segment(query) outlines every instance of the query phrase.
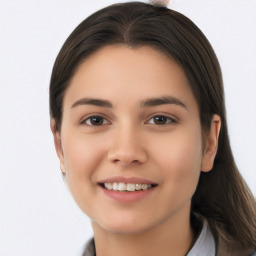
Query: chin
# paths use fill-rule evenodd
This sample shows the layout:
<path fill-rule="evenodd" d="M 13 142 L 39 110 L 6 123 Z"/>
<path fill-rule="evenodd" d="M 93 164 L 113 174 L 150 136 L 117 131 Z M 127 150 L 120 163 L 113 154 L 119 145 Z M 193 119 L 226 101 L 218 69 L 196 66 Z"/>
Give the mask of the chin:
<path fill-rule="evenodd" d="M 103 225 L 102 228 L 109 232 L 118 234 L 129 235 L 133 235 L 140 234 L 150 229 L 149 227 L 136 227 L 135 225 L 132 224 L 128 225 L 119 225 L 104 227 Z"/>
<path fill-rule="evenodd" d="M 112 220 L 111 222 L 109 218 L 108 221 L 96 222 L 98 221 L 93 221 L 93 225 L 96 225 L 101 228 L 108 232 L 119 234 L 129 235 L 133 235 L 137 234 L 142 233 L 150 229 L 154 226 L 152 223 L 148 223 L 140 219 L 135 220 L 131 218 L 130 219 L 123 217 L 120 218 L 120 215 L 119 218 L 113 218 L 113 222 Z"/>
<path fill-rule="evenodd" d="M 112 233 L 128 235 L 129 234 L 138 234 L 143 232 L 151 228 L 151 227 L 150 223 L 145 222 L 145 220 L 139 219 L 135 220 L 134 218 L 126 218 L 123 216 L 118 215 L 120 216 L 116 217 L 108 218 L 107 219 L 99 221 L 100 220 L 93 220 L 92 223 L 93 228 L 96 227 Z"/>

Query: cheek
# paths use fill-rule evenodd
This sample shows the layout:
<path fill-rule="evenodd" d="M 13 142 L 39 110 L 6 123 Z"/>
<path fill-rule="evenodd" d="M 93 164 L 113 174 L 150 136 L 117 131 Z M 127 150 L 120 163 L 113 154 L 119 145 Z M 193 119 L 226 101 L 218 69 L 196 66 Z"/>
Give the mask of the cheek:
<path fill-rule="evenodd" d="M 74 199 L 83 212 L 87 213 L 88 216 L 91 216 L 90 212 L 94 207 L 95 202 L 92 199 L 97 191 L 97 185 L 95 177 L 95 170 L 103 163 L 104 155 L 104 144 L 99 142 L 103 140 L 97 140 L 97 144 L 93 138 L 82 133 L 77 134 L 71 131 L 67 132 L 66 130 L 65 135 L 62 140 L 63 144 L 64 160 L 66 174 L 66 178 L 69 189 L 72 194 Z"/>
<path fill-rule="evenodd" d="M 163 171 L 163 182 L 168 183 L 168 189 L 175 191 L 180 193 L 178 194 L 184 194 L 184 196 L 192 197 L 197 185 L 199 177 L 202 158 L 202 150 L 201 135 L 200 131 L 190 128 L 192 129 L 182 130 L 172 135 L 171 133 L 166 139 L 160 148 L 158 148 L 158 164 Z"/>
<path fill-rule="evenodd" d="M 99 141 L 97 138 L 97 142 L 92 138 L 81 133 L 77 135 L 73 131 L 64 133 L 67 135 L 63 139 L 64 165 L 65 164 L 67 175 L 71 179 L 77 179 L 81 181 L 85 179 L 92 179 L 93 172 L 97 167 L 97 166 L 101 164 L 103 153 L 104 155 L 103 143 L 99 143 Z"/>

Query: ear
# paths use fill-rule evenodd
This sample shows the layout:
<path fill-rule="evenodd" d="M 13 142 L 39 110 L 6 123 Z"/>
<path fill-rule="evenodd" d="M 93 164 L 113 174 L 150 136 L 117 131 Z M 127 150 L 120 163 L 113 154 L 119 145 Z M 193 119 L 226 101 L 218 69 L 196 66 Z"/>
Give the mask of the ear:
<path fill-rule="evenodd" d="M 51 119 L 50 123 L 51 129 L 54 139 L 55 149 L 58 157 L 60 161 L 60 167 L 62 172 L 65 173 L 64 162 L 64 156 L 62 148 L 61 138 L 60 133 L 56 128 L 56 124 L 55 119 Z"/>
<path fill-rule="evenodd" d="M 218 146 L 218 141 L 221 125 L 221 119 L 219 115 L 215 114 L 214 114 L 212 118 L 210 130 L 206 137 L 205 141 L 205 145 L 203 155 L 201 166 L 201 171 L 206 172 L 210 172 L 213 167 L 215 157 L 217 152 Z"/>

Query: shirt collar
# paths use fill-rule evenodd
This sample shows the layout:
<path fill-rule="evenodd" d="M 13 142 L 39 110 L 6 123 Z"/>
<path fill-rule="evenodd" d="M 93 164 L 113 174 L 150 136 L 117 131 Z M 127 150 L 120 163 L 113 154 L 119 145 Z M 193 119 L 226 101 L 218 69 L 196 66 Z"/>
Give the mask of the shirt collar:
<path fill-rule="evenodd" d="M 214 239 L 210 229 L 208 223 L 206 219 L 204 219 L 203 222 L 203 227 L 199 236 L 192 248 L 187 255 L 188 256 L 206 256 L 204 255 L 211 256 L 215 256 L 216 250 L 215 240 Z"/>

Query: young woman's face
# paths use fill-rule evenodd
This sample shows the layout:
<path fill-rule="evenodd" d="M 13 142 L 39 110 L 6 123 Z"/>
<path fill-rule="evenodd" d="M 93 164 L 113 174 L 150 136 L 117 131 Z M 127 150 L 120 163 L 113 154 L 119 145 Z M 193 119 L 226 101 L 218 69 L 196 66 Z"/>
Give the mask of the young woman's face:
<path fill-rule="evenodd" d="M 197 103 L 189 87 L 188 82 L 181 68 L 174 62 L 158 51 L 146 46 L 134 49 L 123 46 L 107 46 L 96 52 L 84 61 L 75 74 L 65 94 L 63 101 L 63 117 L 60 135 L 55 132 L 55 141 L 62 168 L 66 175 L 67 182 L 73 196 L 80 208 L 92 219 L 93 223 L 108 231 L 126 233 L 140 232 L 174 220 L 181 221 L 189 215 L 192 196 L 196 188 L 202 166 L 203 155 L 201 128 Z"/>

